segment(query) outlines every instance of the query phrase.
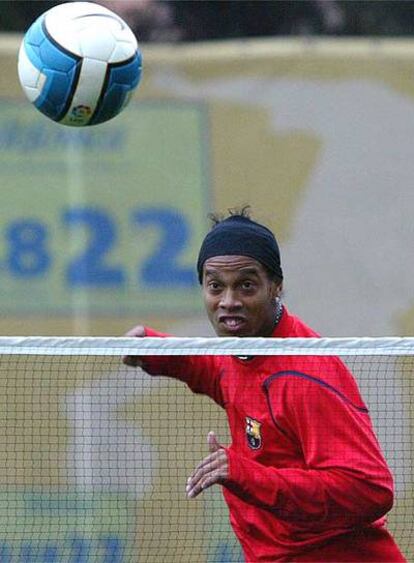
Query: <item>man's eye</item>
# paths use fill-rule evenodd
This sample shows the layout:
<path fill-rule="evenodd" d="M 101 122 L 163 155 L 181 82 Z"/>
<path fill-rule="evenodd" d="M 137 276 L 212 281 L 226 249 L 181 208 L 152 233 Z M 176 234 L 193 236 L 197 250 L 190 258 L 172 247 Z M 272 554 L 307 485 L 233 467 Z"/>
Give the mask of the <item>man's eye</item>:
<path fill-rule="evenodd" d="M 215 290 L 219 289 L 220 285 L 216 282 L 210 282 L 208 285 L 209 288 Z"/>
<path fill-rule="evenodd" d="M 245 281 L 244 283 L 243 281 L 242 287 L 245 289 L 252 289 L 253 287 L 253 283 L 250 281 Z"/>

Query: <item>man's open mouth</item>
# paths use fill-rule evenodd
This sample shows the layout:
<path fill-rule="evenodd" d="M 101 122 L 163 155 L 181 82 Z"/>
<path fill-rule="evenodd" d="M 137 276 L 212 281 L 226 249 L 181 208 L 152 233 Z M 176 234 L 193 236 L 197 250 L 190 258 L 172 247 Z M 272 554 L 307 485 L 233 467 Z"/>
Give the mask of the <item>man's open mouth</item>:
<path fill-rule="evenodd" d="M 246 323 L 246 321 L 243 317 L 235 316 L 221 316 L 219 319 L 220 324 L 225 327 L 227 331 L 232 332 L 236 332 L 242 328 Z"/>

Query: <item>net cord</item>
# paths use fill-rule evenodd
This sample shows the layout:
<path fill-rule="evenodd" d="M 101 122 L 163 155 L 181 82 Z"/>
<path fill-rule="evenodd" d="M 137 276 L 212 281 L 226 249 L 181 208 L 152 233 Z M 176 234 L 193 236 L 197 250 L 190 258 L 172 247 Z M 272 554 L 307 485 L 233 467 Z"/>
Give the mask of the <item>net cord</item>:
<path fill-rule="evenodd" d="M 105 356 L 138 355 L 232 355 L 236 356 L 253 355 L 336 355 L 344 356 L 363 355 L 409 356 L 414 355 L 414 337 L 347 337 L 325 338 L 235 338 L 223 337 L 193 338 L 175 337 L 161 338 L 147 337 L 143 338 L 119 337 L 75 337 L 9 336 L 0 338 L 0 354 L 7 355 L 90 355 Z"/>

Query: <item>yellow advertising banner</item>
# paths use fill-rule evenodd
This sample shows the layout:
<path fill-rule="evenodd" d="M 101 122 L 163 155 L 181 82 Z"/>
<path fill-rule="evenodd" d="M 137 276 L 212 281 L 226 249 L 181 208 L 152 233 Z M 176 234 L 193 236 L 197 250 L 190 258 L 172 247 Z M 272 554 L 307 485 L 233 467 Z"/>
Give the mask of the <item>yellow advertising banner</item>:
<path fill-rule="evenodd" d="M 3 193 L 0 215 L 1 232 L 0 247 L 1 278 L 0 309 L 5 313 L 57 313 L 70 315 L 74 308 L 84 307 L 85 314 L 116 314 L 146 311 L 185 314 L 199 310 L 198 285 L 193 259 L 207 225 L 205 210 L 209 206 L 208 165 L 205 153 L 206 136 L 208 132 L 205 107 L 199 103 L 144 102 L 131 107 L 129 112 L 108 124 L 93 128 L 77 129 L 66 128 L 44 118 L 26 103 L 0 100 L 0 163 Z"/>

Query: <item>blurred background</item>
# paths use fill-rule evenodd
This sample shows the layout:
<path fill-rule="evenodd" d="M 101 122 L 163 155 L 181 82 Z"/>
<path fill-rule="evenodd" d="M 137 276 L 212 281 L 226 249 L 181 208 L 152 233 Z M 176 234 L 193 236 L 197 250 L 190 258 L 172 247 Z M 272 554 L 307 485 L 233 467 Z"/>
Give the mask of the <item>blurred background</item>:
<path fill-rule="evenodd" d="M 109 0 L 100 3 L 114 10 L 126 20 L 142 41 L 160 42 L 171 42 L 217 40 L 241 38 L 288 36 L 370 36 L 374 37 L 395 36 L 410 36 L 413 31 L 414 6 L 410 0 L 295 0 L 214 0 Z M 0 30 L 5 31 L 24 31 L 36 17 L 59 2 L 39 0 L 33 1 L 19 1 L 2 1 L 2 9 L 0 17 Z"/>

